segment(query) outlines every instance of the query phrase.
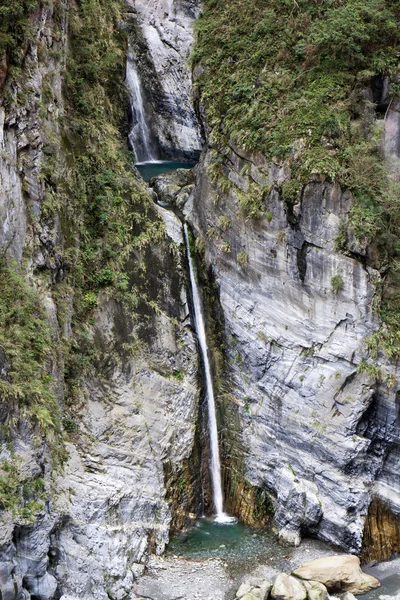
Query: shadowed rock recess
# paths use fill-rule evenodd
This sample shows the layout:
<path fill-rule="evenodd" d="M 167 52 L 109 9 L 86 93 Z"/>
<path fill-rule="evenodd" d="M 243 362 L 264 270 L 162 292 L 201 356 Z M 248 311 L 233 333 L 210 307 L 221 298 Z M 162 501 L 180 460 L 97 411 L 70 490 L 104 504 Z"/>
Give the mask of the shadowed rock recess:
<path fill-rule="evenodd" d="M 0 600 L 129 600 L 151 554 L 162 554 L 171 536 L 205 513 L 212 513 L 202 367 L 190 309 L 190 294 L 181 219 L 158 204 L 167 203 L 192 227 L 207 317 L 207 338 L 214 376 L 226 510 L 252 526 L 272 525 L 283 542 L 298 546 L 303 536 L 314 536 L 368 560 L 389 558 L 400 549 L 400 395 L 398 353 L 384 352 L 384 342 L 399 347 L 398 336 L 385 321 L 384 301 L 398 302 L 397 254 L 382 251 L 384 234 L 393 235 L 393 222 L 369 204 L 362 215 L 354 193 L 339 178 L 316 170 L 297 180 L 292 161 L 301 162 L 305 139 L 291 139 L 290 158 L 277 158 L 238 141 L 223 120 L 227 105 L 218 97 L 216 110 L 201 83 L 210 74 L 196 45 L 191 63 L 194 20 L 199 19 L 198 45 L 213 28 L 199 0 L 7 0 L 0 7 Z M 361 112 L 353 115 L 348 130 L 373 129 L 374 155 L 386 157 L 388 190 L 399 181 L 400 119 L 397 76 L 362 69 Z M 124 83 L 127 57 L 138 71 L 155 159 L 200 161 L 194 169 L 158 176 L 148 188 L 134 167 L 127 136 L 135 118 Z M 242 91 L 232 79 L 232 99 L 244 95 L 246 107 L 268 76 L 272 87 L 280 65 Z M 222 64 L 240 70 L 241 51 Z M 318 142 L 330 151 L 335 143 L 325 134 Z M 308 4 L 303 2 L 290 4 L 291 14 Z M 240 9 L 240 2 L 229 0 L 225 6 Z M 208 0 L 203 7 L 217 10 L 216 2 Z M 369 236 L 358 233 L 368 225 Z"/>

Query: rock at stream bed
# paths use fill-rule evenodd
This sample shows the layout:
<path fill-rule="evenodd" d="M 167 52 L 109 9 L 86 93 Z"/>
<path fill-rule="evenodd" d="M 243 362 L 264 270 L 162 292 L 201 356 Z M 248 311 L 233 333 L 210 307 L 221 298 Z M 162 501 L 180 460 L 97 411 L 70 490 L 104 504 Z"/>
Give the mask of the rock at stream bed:
<path fill-rule="evenodd" d="M 357 599 L 351 592 L 347 592 L 341 596 L 340 599 L 341 600 L 357 600 Z"/>
<path fill-rule="evenodd" d="M 367 592 L 380 586 L 380 582 L 375 578 L 362 572 L 359 557 L 351 555 L 340 555 L 320 558 L 306 563 L 291 573 L 300 579 L 317 581 L 324 584 L 329 591 L 348 591 L 357 594 L 362 594 Z"/>
<path fill-rule="evenodd" d="M 274 584 L 272 588 L 271 595 L 275 600 L 305 600 L 307 596 L 306 590 L 302 583 L 293 576 L 282 573 L 276 577 Z"/>
<path fill-rule="evenodd" d="M 236 594 L 236 598 L 242 600 L 267 600 L 270 591 L 273 586 L 268 581 L 264 580 L 260 585 L 254 585 L 248 582 L 243 583 Z"/>
<path fill-rule="evenodd" d="M 307 591 L 307 595 L 309 600 L 326 600 L 328 593 L 327 588 L 321 583 L 317 581 L 304 581 L 303 584 Z M 350 598 L 346 600 L 351 600 Z"/>
<path fill-rule="evenodd" d="M 244 582 L 246 583 L 241 584 L 236 594 L 236 598 L 239 599 L 240 599 L 251 591 L 253 587 L 249 582 Z"/>

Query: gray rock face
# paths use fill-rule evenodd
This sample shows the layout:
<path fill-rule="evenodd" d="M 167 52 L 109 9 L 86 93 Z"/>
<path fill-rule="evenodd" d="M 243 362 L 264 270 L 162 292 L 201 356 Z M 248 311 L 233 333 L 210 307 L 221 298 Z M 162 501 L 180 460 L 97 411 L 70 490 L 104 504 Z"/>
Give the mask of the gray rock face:
<path fill-rule="evenodd" d="M 389 163 L 393 170 L 398 170 L 400 166 L 400 98 L 394 98 L 390 104 L 385 120 L 384 150 L 386 156 L 390 162 Z"/>
<path fill-rule="evenodd" d="M 192 88 L 191 73 L 187 63 L 193 41 L 193 22 L 200 12 L 201 0 L 129 0 L 134 31 L 131 40 L 131 49 L 132 59 L 136 62 L 144 93 L 146 111 L 153 141 L 158 147 L 158 158 L 168 159 L 181 158 L 197 158 L 202 146 L 199 124 L 194 110 L 191 96 Z"/>
<path fill-rule="evenodd" d="M 302 532 L 308 531 L 352 551 L 360 550 L 365 517 L 377 475 L 382 468 L 388 448 L 396 453 L 393 437 L 394 417 L 391 411 L 394 391 L 378 386 L 376 379 L 357 369 L 363 358 L 367 358 L 364 341 L 379 326 L 371 304 L 380 275 L 365 260 L 366 251 L 349 238 L 346 256 L 336 250 L 335 240 L 340 233 L 352 206 L 351 196 L 336 185 L 317 180 L 308 184 L 299 197 L 284 201 L 280 189 L 290 175 L 286 166 L 269 165 L 260 157 L 250 157 L 233 146 L 221 167 L 229 181 L 229 191 L 208 175 L 212 170 L 213 155 L 209 153 L 198 172 L 195 196 L 186 203 L 184 210 L 204 244 L 206 262 L 211 265 L 219 288 L 232 391 L 240 417 L 240 440 L 226 459 L 234 461 L 238 445 L 244 447 L 245 477 L 250 483 L 271 493 L 276 509 L 276 521 L 282 538 L 297 543 Z M 268 214 L 257 219 L 246 219 L 239 206 L 239 198 L 262 193 L 261 185 L 265 187 L 260 209 Z M 381 362 L 385 373 L 396 373 L 391 365 Z M 379 432 L 373 430 L 371 409 L 377 419 Z M 335 291 L 334 278 L 341 283 Z"/>
<path fill-rule="evenodd" d="M 68 448 L 68 459 L 62 468 L 52 472 L 51 455 L 41 435 L 11 403 L 0 409 L 0 422 L 10 428 L 16 459 L 24 480 L 40 477 L 45 481 L 47 495 L 40 510 L 29 520 L 0 511 L 0 596 L 8 600 L 70 598 L 85 600 L 121 600 L 135 597 L 132 588 L 135 578 L 142 573 L 148 552 L 163 552 L 175 511 L 179 509 L 182 523 L 188 511 L 196 511 L 195 500 L 187 495 L 190 486 L 195 487 L 198 475 L 184 473 L 193 453 L 199 401 L 198 362 L 194 336 L 190 324 L 183 260 L 181 228 L 175 217 L 159 208 L 169 235 L 163 245 L 153 247 L 144 258 L 150 283 L 149 301 L 158 301 L 161 308 L 158 314 L 144 304 L 138 319 L 133 319 L 130 309 L 103 296 L 100 300 L 91 329 L 91 342 L 98 358 L 84 382 L 84 397 L 77 413 L 78 430 L 72 435 Z M 56 153 L 63 153 L 54 140 L 59 140 L 58 118 L 63 112 L 62 75 L 68 37 L 65 30 L 58 41 L 51 38 L 54 23 L 51 6 L 43 6 L 35 16 L 33 39 L 42 44 L 42 56 L 39 60 L 34 40 L 25 59 L 26 79 L 30 92 L 26 105 L 6 111 L 0 107 L 0 250 L 20 262 L 23 255 L 28 257 L 23 271 L 33 284 L 38 284 L 55 338 L 61 338 L 59 321 L 63 323 L 65 337 L 71 335 L 72 296 L 66 298 L 66 319 L 60 320 L 50 285 L 35 277 L 37 269 L 48 268 L 52 279 L 62 279 L 62 266 L 58 261 L 63 242 L 58 216 L 52 226 L 44 225 L 40 217 L 45 193 L 41 170 L 52 142 Z M 62 358 L 54 357 L 53 367 L 57 396 L 62 406 L 64 390 Z M 42 110 L 43 79 L 52 83 L 54 102 L 46 103 L 47 113 Z M 9 438 L 1 435 L 0 461 L 10 459 Z M 172 498 L 173 487 L 184 479 L 187 487 L 178 498 Z M 9 367 L 6 357 L 0 354 L 0 377 L 5 376 Z"/>
<path fill-rule="evenodd" d="M 141 573 L 141 566 L 150 550 L 161 553 L 168 539 L 171 516 L 163 470 L 167 462 L 174 471 L 179 470 L 184 460 L 190 458 L 193 448 L 198 399 L 196 380 L 197 372 L 196 354 L 192 335 L 185 327 L 173 325 L 168 317 L 161 317 L 154 325 L 154 335 L 147 353 L 140 353 L 133 359 L 110 364 L 109 349 L 121 347 L 122 340 L 115 337 L 117 330 L 129 331 L 129 323 L 122 325 L 121 320 L 126 319 L 122 310 L 112 302 L 104 301 L 98 311 L 96 327 L 96 343 L 104 352 L 97 372 L 86 380 L 87 403 L 83 412 L 82 438 L 78 445 L 69 447 L 69 459 L 64 471 L 57 479 L 56 486 L 59 496 L 55 508 L 69 519 L 55 536 L 54 547 L 59 557 L 55 574 L 64 592 L 86 598 L 123 598 L 131 591 L 135 576 Z M 183 383 L 174 380 L 172 373 L 185 373 Z"/>
<path fill-rule="evenodd" d="M 5 129 L 5 113 L 4 109 L 0 107 L 0 150 L 4 158 L 0 162 L 0 233 L 1 247 L 3 250 L 7 249 L 17 262 L 21 261 L 26 232 L 26 219 L 22 195 L 20 179 L 18 175 L 17 160 L 17 143 L 15 130 L 11 130 Z"/>

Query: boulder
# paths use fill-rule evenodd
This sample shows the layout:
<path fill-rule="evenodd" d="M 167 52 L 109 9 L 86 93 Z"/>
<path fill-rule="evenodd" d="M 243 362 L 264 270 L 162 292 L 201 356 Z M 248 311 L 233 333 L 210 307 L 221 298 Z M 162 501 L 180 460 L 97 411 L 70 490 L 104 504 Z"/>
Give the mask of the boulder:
<path fill-rule="evenodd" d="M 322 583 L 315 581 L 308 581 L 304 580 L 303 584 L 307 591 L 307 596 L 309 600 L 326 600 L 328 593 L 327 588 Z"/>
<path fill-rule="evenodd" d="M 326 557 L 307 562 L 293 572 L 292 574 L 301 579 L 308 580 L 317 581 L 324 584 L 329 591 L 348 591 L 357 594 L 362 594 L 367 592 L 380 586 L 379 581 L 372 576 L 366 574 L 361 571 L 359 557 L 351 555 L 334 556 Z"/>
<path fill-rule="evenodd" d="M 272 588 L 271 595 L 275 600 L 306 600 L 307 594 L 305 587 L 297 578 L 287 574 L 281 573 L 276 578 Z"/>
<path fill-rule="evenodd" d="M 270 591 L 272 586 L 267 580 L 263 580 L 260 585 L 253 585 L 248 582 L 243 583 L 240 587 L 236 594 L 236 598 L 242 600 L 267 600 Z"/>
<path fill-rule="evenodd" d="M 258 596 L 259 600 L 267 600 L 267 599 L 272 588 L 272 584 L 266 580 L 264 580 L 260 586 L 259 589 Z"/>
<path fill-rule="evenodd" d="M 239 588 L 236 594 L 236 598 L 240 599 L 248 593 L 250 592 L 253 586 L 248 582 L 244 582 Z"/>
<path fill-rule="evenodd" d="M 42 577 L 35 576 L 33 575 L 25 576 L 24 580 L 24 584 L 32 596 L 33 596 L 39 600 L 52 600 L 56 591 L 58 585 L 55 577 L 50 574 L 46 572 Z"/>
<path fill-rule="evenodd" d="M 340 597 L 340 600 L 357 600 L 357 598 L 350 592 L 346 592 L 345 594 Z"/>
<path fill-rule="evenodd" d="M 300 530 L 291 530 L 286 528 L 280 530 L 278 536 L 279 541 L 281 545 L 284 545 L 296 547 L 300 546 L 301 542 L 301 537 Z"/>

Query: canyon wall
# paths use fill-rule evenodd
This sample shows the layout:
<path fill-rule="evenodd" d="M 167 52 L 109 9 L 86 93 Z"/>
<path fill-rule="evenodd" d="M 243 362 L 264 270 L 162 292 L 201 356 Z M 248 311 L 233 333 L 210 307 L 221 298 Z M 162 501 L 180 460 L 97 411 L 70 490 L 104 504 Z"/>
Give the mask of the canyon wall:
<path fill-rule="evenodd" d="M 198 1 L 135 1 L 111 23 L 106 19 L 84 32 L 93 43 L 99 34 L 101 64 L 89 64 L 84 77 L 71 69 L 75 38 L 84 18 L 75 2 L 53 2 L 38 6 L 32 17 L 32 33 L 24 45 L 19 70 L 1 59 L 0 152 L 1 274 L 7 273 L 11 284 L 2 306 L 2 322 L 20 323 L 10 307 L 17 286 L 30 299 L 27 305 L 44 311 L 47 351 L 34 347 L 42 361 L 39 379 L 55 401 L 44 407 L 21 392 L 3 397 L 0 409 L 1 477 L 0 589 L 4 597 L 77 600 L 134 598 L 134 581 L 143 571 L 149 552 L 163 552 L 172 528 L 181 528 L 201 512 L 200 406 L 201 388 L 196 340 L 191 328 L 181 225 L 173 214 L 153 205 L 154 195 L 129 167 L 122 168 L 110 139 L 126 140 L 129 127 L 109 130 L 103 114 L 93 127 L 95 109 L 112 104 L 114 80 L 96 81 L 103 65 L 124 64 L 126 52 L 140 73 L 154 141 L 162 158 L 195 158 L 202 147 L 201 131 L 208 132 L 207 115 L 197 95 L 198 116 L 192 105 L 191 75 L 187 60 L 193 38 L 192 25 L 201 10 Z M 348 221 L 355 200 L 347 189 L 317 174 L 299 189 L 288 191 L 293 176 L 289 165 L 246 151 L 233 140 L 216 145 L 208 136 L 201 159 L 193 173 L 162 176 L 154 185 L 160 199 L 177 204 L 194 230 L 208 300 L 210 345 L 214 360 L 227 507 L 251 524 L 261 524 L 271 512 L 281 539 L 297 545 L 303 535 L 313 535 L 369 558 L 389 557 L 399 546 L 399 413 L 397 365 L 380 353 L 374 359 L 364 342 L 381 327 L 376 302 L 385 274 L 376 261 L 376 246 L 360 242 Z M 394 101 L 386 117 L 385 149 L 396 169 L 399 134 L 398 102 Z M 0 350 L 1 391 L 12 381 L 13 354 Z M 129 193 L 115 193 L 112 171 L 129 185 Z M 95 81 L 93 96 L 78 96 L 85 80 Z M 101 54 L 116 35 L 120 44 L 111 56 Z M 251 216 L 242 208 L 256 200 L 257 209 Z M 123 270 L 117 271 L 118 255 L 126 252 Z M 31 345 L 35 343 L 28 318 L 24 315 Z M 79 123 L 70 104 L 82 111 Z M 103 156 L 102 139 L 111 150 Z M 65 184 L 76 171 L 75 185 Z"/>
<path fill-rule="evenodd" d="M 79 264 L 70 261 L 83 250 L 90 231 L 82 229 L 86 209 L 73 208 L 67 192 L 60 198 L 62 186 L 83 158 L 73 134 L 65 134 L 72 112 L 65 99 L 65 72 L 70 56 L 70 35 L 84 26 L 78 9 L 72 2 L 40 5 L 32 15 L 32 35 L 25 47 L 21 75 L 11 64 L 0 107 L 0 241 L 2 269 L 12 269 L 43 309 L 52 344 L 41 375 L 59 404 L 35 414 L 35 404 L 26 406 L 24 399 L 2 399 L 0 471 L 2 476 L 0 556 L 0 595 L 5 598 L 134 598 L 134 580 L 143 570 L 148 552 L 163 552 L 171 525 L 180 526 L 202 509 L 197 447 L 200 388 L 195 340 L 190 321 L 181 224 L 169 213 L 155 206 L 144 184 L 132 178 L 132 193 L 142 205 L 138 215 L 145 225 L 129 224 L 132 237 L 152 223 L 158 232 L 149 245 L 145 238 L 127 255 L 122 293 L 115 294 L 110 286 L 83 292 L 82 301 L 92 306 L 85 316 L 77 317 L 79 289 Z M 10 358 L 1 353 L 1 382 L 9 380 Z M 12 319 L 12 306 L 4 306 L 2 319 Z M 139 297 L 133 309 L 124 290 Z M 129 212 L 121 213 L 124 222 L 131 223 Z M 126 46 L 122 46 L 121 62 L 125 64 Z M 72 371 L 79 369 L 76 382 Z M 54 423 L 60 429 L 53 435 Z"/>
<path fill-rule="evenodd" d="M 221 415 L 239 414 L 239 424 L 224 422 L 222 429 L 222 443 L 226 448 L 227 479 L 240 447 L 243 455 L 245 482 L 269 491 L 275 509 L 275 521 L 281 538 L 297 544 L 303 534 L 315 535 L 353 552 L 361 550 L 365 520 L 371 500 L 378 498 L 391 507 L 396 521 L 399 513 L 399 491 L 394 466 L 398 460 L 398 371 L 396 365 L 381 356 L 375 361 L 369 355 L 364 341 L 379 327 L 379 319 L 374 308 L 374 297 L 381 278 L 371 259 L 373 249 L 360 245 L 349 228 L 344 248 L 337 244 L 352 207 L 352 194 L 316 176 L 292 199 L 283 198 L 282 186 L 291 176 L 284 164 L 270 164 L 261 156 L 252 156 L 232 145 L 222 158 L 208 150 L 197 173 L 196 193 L 192 203 L 187 203 L 184 210 L 201 240 L 205 263 L 212 269 L 223 314 L 223 328 L 231 407 L 227 407 L 221 394 Z M 241 193 L 262 197 L 260 218 L 246 218 L 238 202 Z M 230 426 L 238 431 L 236 443 L 224 442 Z M 218 164 L 228 185 L 212 175 L 213 164 Z"/>

